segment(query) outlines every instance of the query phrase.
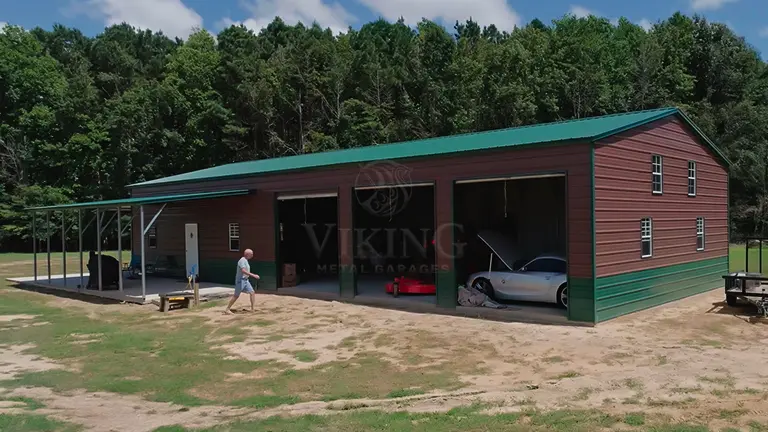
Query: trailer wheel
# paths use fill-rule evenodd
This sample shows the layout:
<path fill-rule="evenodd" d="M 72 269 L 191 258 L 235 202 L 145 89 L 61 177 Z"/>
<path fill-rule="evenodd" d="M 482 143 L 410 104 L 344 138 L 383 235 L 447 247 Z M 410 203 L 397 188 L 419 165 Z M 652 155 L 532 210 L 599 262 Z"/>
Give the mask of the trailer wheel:
<path fill-rule="evenodd" d="M 733 307 L 737 306 L 738 302 L 738 298 L 736 296 L 732 295 L 726 295 L 726 301 L 727 305 Z"/>

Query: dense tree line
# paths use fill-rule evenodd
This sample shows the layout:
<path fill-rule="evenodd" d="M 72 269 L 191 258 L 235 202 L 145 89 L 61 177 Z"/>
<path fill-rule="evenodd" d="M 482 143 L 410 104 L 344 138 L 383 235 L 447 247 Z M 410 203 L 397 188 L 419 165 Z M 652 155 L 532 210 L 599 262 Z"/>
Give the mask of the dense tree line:
<path fill-rule="evenodd" d="M 731 225 L 736 235 L 752 234 L 761 230 L 768 215 L 765 162 L 768 157 L 768 69 L 756 51 L 726 26 L 677 13 L 648 31 L 622 18 L 616 26 L 606 19 L 565 17 L 545 26 L 539 19 L 509 33 L 471 21 L 456 24 L 452 31 L 426 19 L 413 28 L 399 22 L 376 21 L 337 36 L 319 26 L 287 25 L 278 18 L 259 34 L 237 25 L 225 29 L 215 36 L 201 30 L 184 41 L 125 25 L 112 26 L 93 38 L 77 30 L 57 25 L 50 30 L 7 27 L 0 34 L 0 249 L 19 248 L 29 244 L 29 217 L 20 210 L 26 206 L 123 197 L 127 184 L 236 161 L 346 148 L 673 105 L 683 108 L 734 162 L 731 181 Z"/>

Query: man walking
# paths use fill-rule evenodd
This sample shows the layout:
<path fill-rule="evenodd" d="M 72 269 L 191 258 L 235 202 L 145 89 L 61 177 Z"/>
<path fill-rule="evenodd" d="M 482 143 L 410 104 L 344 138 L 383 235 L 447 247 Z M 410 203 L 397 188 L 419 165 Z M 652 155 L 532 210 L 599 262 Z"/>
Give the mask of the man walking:
<path fill-rule="evenodd" d="M 249 276 L 257 280 L 261 279 L 258 275 L 250 272 L 250 266 L 249 261 L 253 256 L 253 251 L 250 249 L 246 249 L 237 264 L 237 271 L 235 285 L 235 292 L 225 310 L 225 314 L 233 314 L 231 308 L 239 297 L 241 292 L 247 292 L 250 296 L 251 312 L 255 312 L 255 292 L 249 280 Z"/>

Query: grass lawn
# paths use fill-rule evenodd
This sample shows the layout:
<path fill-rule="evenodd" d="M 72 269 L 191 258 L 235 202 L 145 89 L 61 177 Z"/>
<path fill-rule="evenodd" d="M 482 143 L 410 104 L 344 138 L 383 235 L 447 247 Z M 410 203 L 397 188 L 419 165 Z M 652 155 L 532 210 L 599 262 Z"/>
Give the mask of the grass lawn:
<path fill-rule="evenodd" d="M 747 262 L 746 249 L 745 245 L 731 245 L 730 250 L 730 271 L 741 271 L 745 270 L 754 272 L 758 272 L 760 259 L 760 249 L 756 246 L 751 246 L 749 249 L 749 268 L 747 268 Z M 764 274 L 768 274 L 768 243 L 765 243 L 762 249 L 762 269 Z"/>
<path fill-rule="evenodd" d="M 138 396 L 147 401 L 174 403 L 180 412 L 207 405 L 258 410 L 304 402 L 351 400 L 366 398 L 402 398 L 442 390 L 456 390 L 467 385 L 459 377 L 467 372 L 459 356 L 451 358 L 450 367 L 420 366 L 427 362 L 423 355 L 444 342 L 414 337 L 410 354 L 415 359 L 409 367 L 400 369 L 371 352 L 360 352 L 349 358 L 305 368 L 273 360 L 252 361 L 230 355 L 221 345 L 246 341 L 246 335 L 255 333 L 263 336 L 263 341 L 278 341 L 295 333 L 308 333 L 318 330 L 313 327 L 283 330 L 278 320 L 246 318 L 213 322 L 198 314 L 206 311 L 180 311 L 163 315 L 148 307 L 112 305 L 54 305 L 55 297 L 10 288 L 3 278 L 31 274 L 31 254 L 1 254 L 0 259 L 0 317 L 18 314 L 33 316 L 20 325 L 18 321 L 0 319 L 0 348 L 31 344 L 24 354 L 51 360 L 63 368 L 36 372 L 25 372 L 0 382 L 0 389 L 10 390 L 25 387 L 47 387 L 62 395 L 72 390 L 99 391 Z M 707 432 L 709 428 L 697 424 L 673 422 L 669 416 L 648 414 L 639 407 L 637 412 L 619 415 L 597 410 L 538 410 L 527 404 L 521 413 L 489 414 L 485 411 L 499 407 L 479 404 L 452 409 L 446 413 L 415 413 L 366 410 L 365 403 L 353 401 L 338 404 L 338 414 L 273 417 L 260 420 L 238 420 L 233 416 L 210 428 L 190 429 L 180 426 L 167 426 L 155 430 L 161 432 L 187 432 L 266 431 L 271 432 L 446 431 L 590 431 L 610 430 L 673 432 Z M 5 414 L 0 407 L 0 431 L 39 432 L 74 432 L 84 429 L 79 425 L 59 421 L 46 416 L 47 402 L 21 397 L 4 396 L 0 391 L 0 401 L 21 403 L 23 407 Z M 310 348 L 285 351 L 301 365 L 317 360 L 317 353 Z M 731 265 L 735 270 L 743 260 L 744 247 L 734 246 L 731 250 Z M 568 358 L 548 354 L 543 363 L 558 365 Z M 77 254 L 68 255 L 68 268 L 77 269 Z M 579 372 L 562 372 L 560 379 L 579 377 Z M 353 348 L 356 342 L 349 337 L 340 344 L 344 347 Z M 231 380 L 233 374 L 250 377 L 245 386 L 244 379 Z M 388 344 L 387 337 L 380 338 L 375 343 Z M 483 373 L 471 365 L 475 373 Z"/>

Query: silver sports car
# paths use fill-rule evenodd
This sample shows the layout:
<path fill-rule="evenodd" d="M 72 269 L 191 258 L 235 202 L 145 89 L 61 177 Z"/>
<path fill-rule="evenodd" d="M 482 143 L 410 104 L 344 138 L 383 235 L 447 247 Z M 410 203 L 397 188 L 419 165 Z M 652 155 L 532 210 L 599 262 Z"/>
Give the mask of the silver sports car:
<path fill-rule="evenodd" d="M 499 233 L 485 230 L 477 235 L 491 250 L 488 270 L 470 275 L 467 285 L 475 288 L 492 298 L 503 300 L 527 301 L 557 303 L 559 306 L 567 308 L 568 303 L 567 284 L 567 266 L 566 261 L 563 257 L 555 255 L 541 255 L 529 260 L 521 261 L 517 251 L 509 240 Z"/>

